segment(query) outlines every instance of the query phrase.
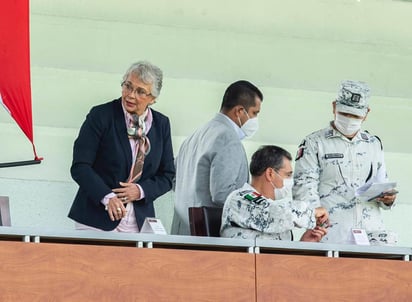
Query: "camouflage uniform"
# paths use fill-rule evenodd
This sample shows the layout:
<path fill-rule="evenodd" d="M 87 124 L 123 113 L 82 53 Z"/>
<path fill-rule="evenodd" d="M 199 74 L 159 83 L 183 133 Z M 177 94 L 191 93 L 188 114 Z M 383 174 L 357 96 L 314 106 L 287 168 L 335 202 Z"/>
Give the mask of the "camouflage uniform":
<path fill-rule="evenodd" d="M 316 223 L 314 215 L 314 210 L 310 208 L 308 204 L 304 202 L 292 202 L 291 198 L 287 198 L 275 201 L 261 196 L 253 187 L 246 183 L 241 189 L 236 190 L 229 195 L 224 205 L 222 216 L 221 236 L 224 237 L 249 239 L 254 238 L 278 240 L 292 240 L 292 229 L 295 227 L 301 227 L 310 229 L 315 227 Z"/>
<path fill-rule="evenodd" d="M 382 243 L 395 243 L 387 241 L 385 229 L 381 216 L 380 209 L 387 209 L 392 208 L 376 201 L 363 202 L 356 196 L 356 190 L 367 183 L 387 181 L 383 150 L 380 140 L 366 132 L 360 130 L 353 139 L 349 139 L 333 128 L 332 124 L 328 127 L 313 133 L 306 137 L 298 148 L 295 165 L 293 195 L 295 199 L 310 202 L 314 208 L 321 206 L 326 208 L 329 213 L 330 226 L 327 235 L 322 238 L 322 242 L 337 243 L 353 243 L 351 228 L 364 228 L 368 234 L 369 239 L 376 239 Z M 343 83 L 340 93 L 337 98 L 336 110 L 366 117 L 367 109 L 367 99 L 369 95 L 369 88 L 360 82 L 347 81 Z"/>
<path fill-rule="evenodd" d="M 351 243 L 351 228 L 364 228 L 369 233 L 385 229 L 379 208 L 387 209 L 391 208 L 377 201 L 363 202 L 355 195 L 356 190 L 368 182 L 382 182 L 387 180 L 383 153 L 380 142 L 376 137 L 364 132 L 359 132 L 351 141 L 331 127 L 315 132 L 307 137 L 300 146 L 296 160 L 295 166 L 293 195 L 295 199 L 308 201 L 315 207 L 324 206 L 329 212 L 330 227 L 327 234 L 321 241 L 335 243 Z"/>

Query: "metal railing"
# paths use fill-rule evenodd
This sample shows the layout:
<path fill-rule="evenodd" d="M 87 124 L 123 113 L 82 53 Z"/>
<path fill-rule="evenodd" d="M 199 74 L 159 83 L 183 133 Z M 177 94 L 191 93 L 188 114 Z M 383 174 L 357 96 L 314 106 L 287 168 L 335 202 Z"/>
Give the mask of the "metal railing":
<path fill-rule="evenodd" d="M 32 228 L 0 227 L 0 240 L 13 241 L 19 241 L 31 243 L 51 243 L 96 245 L 119 246 L 124 246 L 140 248 L 164 248 L 198 250 L 219 251 L 244 252 L 258 254 L 268 253 L 276 254 L 302 255 L 339 258 L 343 257 L 398 260 L 410 261 L 412 251 L 412 247 L 384 246 L 369 246 L 334 244 L 293 241 L 264 240 L 260 239 L 238 239 L 215 237 L 183 236 L 175 235 L 163 235 L 143 233 L 126 233 L 110 232 L 88 231 L 67 231 L 51 230 L 42 228 L 36 229 Z"/>

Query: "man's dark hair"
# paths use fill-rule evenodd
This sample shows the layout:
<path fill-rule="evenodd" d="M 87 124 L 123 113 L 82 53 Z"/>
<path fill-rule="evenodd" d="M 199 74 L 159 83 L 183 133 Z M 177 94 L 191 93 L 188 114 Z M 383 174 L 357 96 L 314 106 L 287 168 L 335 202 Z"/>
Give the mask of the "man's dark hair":
<path fill-rule="evenodd" d="M 271 145 L 264 145 L 259 148 L 252 156 L 250 167 L 250 172 L 252 176 L 259 176 L 263 174 L 267 168 L 273 168 L 276 172 L 283 167 L 284 163 L 284 158 L 287 158 L 288 160 L 292 160 L 291 154 L 283 148 L 277 146 Z"/>
<path fill-rule="evenodd" d="M 255 98 L 258 97 L 263 102 L 263 94 L 256 86 L 249 82 L 244 80 L 240 80 L 231 84 L 226 90 L 223 98 L 221 106 L 221 110 L 227 111 L 238 105 L 242 105 L 247 112 L 251 106 L 255 106 Z"/>

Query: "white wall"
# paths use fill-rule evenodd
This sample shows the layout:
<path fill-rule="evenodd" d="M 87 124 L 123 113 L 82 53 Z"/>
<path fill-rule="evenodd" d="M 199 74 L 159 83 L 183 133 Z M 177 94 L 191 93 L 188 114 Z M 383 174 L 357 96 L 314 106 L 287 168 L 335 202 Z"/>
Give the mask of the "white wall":
<path fill-rule="evenodd" d="M 115 1 L 90 1 L 31 0 L 31 52 L 34 134 L 38 154 L 45 159 L 40 165 L 0 169 L 0 195 L 10 196 L 12 225 L 72 229 L 73 223 L 66 216 L 77 188 L 69 173 L 73 141 L 90 107 L 120 96 L 120 78 L 130 63 L 142 59 L 147 59 L 160 66 L 165 72 L 164 87 L 155 108 L 171 118 L 175 154 L 184 138 L 209 119 L 218 111 L 223 93 L 228 84 L 239 79 L 249 79 L 261 88 L 265 97 L 260 118 L 261 129 L 253 140 L 244 142 L 249 157 L 260 144 L 277 144 L 286 148 L 293 154 L 305 135 L 326 125 L 332 117 L 331 102 L 335 96 L 340 80 L 349 78 L 367 81 L 372 88 L 371 112 L 364 126 L 383 139 L 390 178 L 398 182 L 399 195 L 396 207 L 383 215 L 388 228 L 400 232 L 400 245 L 412 246 L 412 231 L 407 226 L 407 216 L 412 210 L 412 190 L 408 183 L 412 158 L 409 120 L 412 115 L 412 88 L 410 82 L 412 35 L 412 3 L 380 0 L 358 1 L 311 0 L 307 1 L 271 1 L 257 0 L 247 4 L 236 1 L 168 1 L 152 0 L 149 7 L 133 0 Z M 0 139 L 2 143 L 0 162 L 33 159 L 31 146 L 7 113 L 0 109 Z M 157 214 L 169 229 L 173 210 L 173 195 L 169 193 L 156 202 Z"/>

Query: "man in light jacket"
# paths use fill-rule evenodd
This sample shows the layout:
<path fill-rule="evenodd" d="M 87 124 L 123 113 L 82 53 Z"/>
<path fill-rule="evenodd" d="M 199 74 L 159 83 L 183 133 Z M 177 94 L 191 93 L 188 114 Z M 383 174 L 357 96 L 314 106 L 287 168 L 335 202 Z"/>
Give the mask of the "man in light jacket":
<path fill-rule="evenodd" d="M 174 215 L 171 234 L 190 235 L 188 212 L 189 207 L 209 206 L 222 208 L 225 201 L 230 192 L 241 187 L 249 179 L 247 155 L 241 141 L 244 137 L 251 137 L 258 129 L 258 122 L 257 117 L 260 111 L 263 98 L 261 91 L 250 82 L 242 80 L 233 83 L 226 89 L 221 106 L 220 111 L 215 117 L 185 140 L 181 146 L 175 162 L 176 167 Z"/>

